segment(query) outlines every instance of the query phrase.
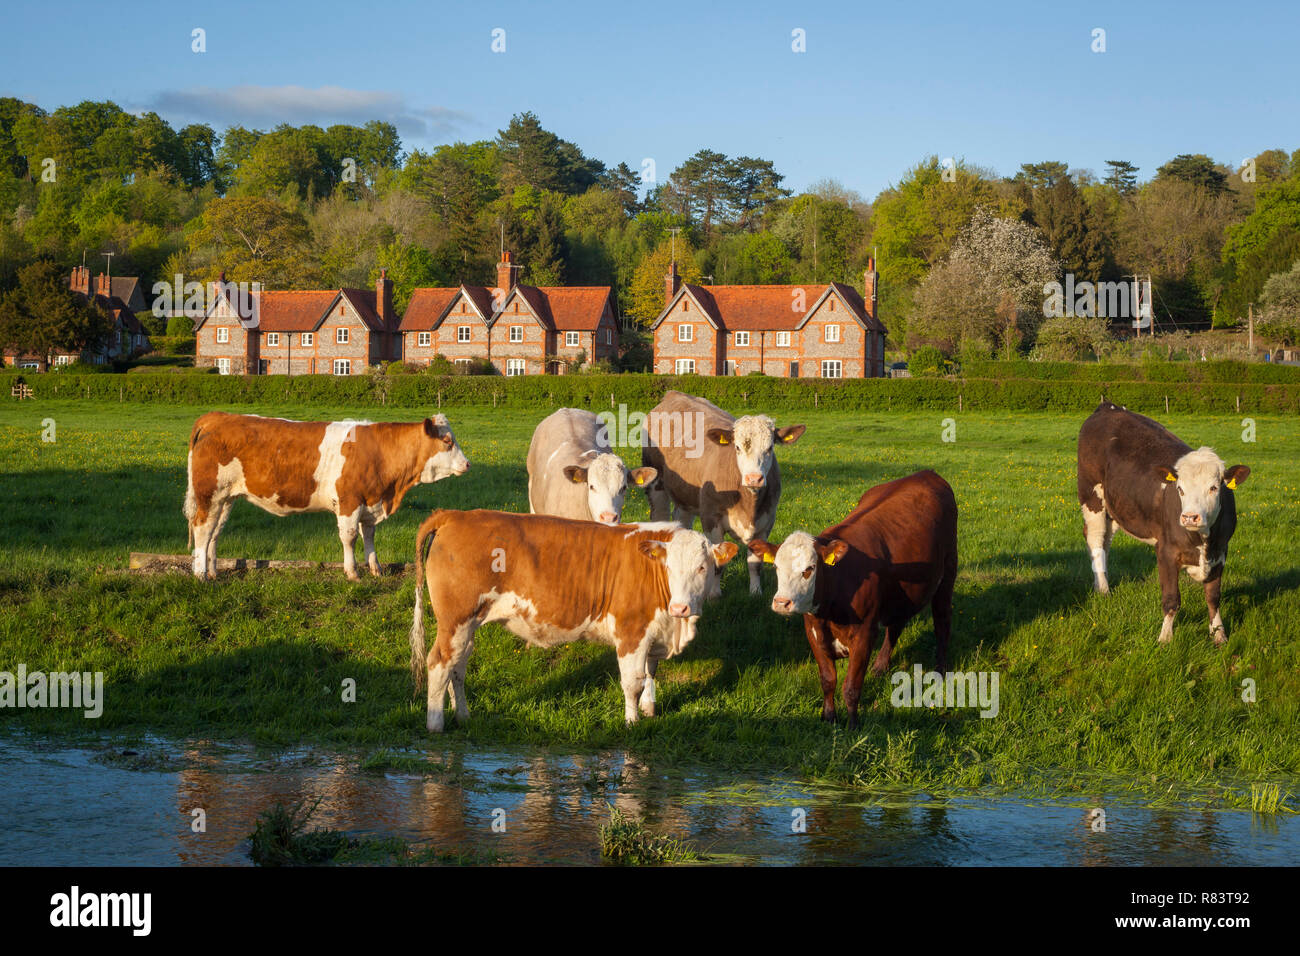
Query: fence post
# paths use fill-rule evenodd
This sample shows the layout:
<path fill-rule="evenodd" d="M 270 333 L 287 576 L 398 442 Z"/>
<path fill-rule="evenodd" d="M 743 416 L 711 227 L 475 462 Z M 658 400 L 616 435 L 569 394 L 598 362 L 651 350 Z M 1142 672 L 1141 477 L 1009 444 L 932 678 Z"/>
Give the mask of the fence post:
<path fill-rule="evenodd" d="M 1169 400 L 1167 395 L 1164 396 L 1165 410 L 1166 414 L 1170 413 L 1169 412 Z"/>
<path fill-rule="evenodd" d="M 438 390 L 437 395 L 437 407 L 440 411 L 441 406 L 442 394 L 441 390 Z"/>

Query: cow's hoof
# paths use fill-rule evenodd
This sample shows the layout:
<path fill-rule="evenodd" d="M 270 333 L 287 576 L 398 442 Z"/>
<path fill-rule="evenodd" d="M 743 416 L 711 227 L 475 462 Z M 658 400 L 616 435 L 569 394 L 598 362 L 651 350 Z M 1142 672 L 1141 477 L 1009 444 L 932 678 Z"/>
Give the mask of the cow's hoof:
<path fill-rule="evenodd" d="M 1226 644 L 1227 640 L 1225 629 L 1221 626 L 1220 627 L 1211 629 L 1211 634 L 1214 645 L 1219 646 Z"/>
<path fill-rule="evenodd" d="M 1168 644 L 1172 639 L 1172 634 L 1162 631 L 1158 638 L 1158 644 Z"/>
<path fill-rule="evenodd" d="M 377 566 L 371 566 L 369 569 L 371 576 L 377 578 L 382 576 L 382 570 Z"/>
<path fill-rule="evenodd" d="M 1096 592 L 1101 595 L 1108 595 L 1110 591 L 1108 584 L 1100 584 L 1095 586 Z"/>
<path fill-rule="evenodd" d="M 360 579 L 359 575 L 354 571 L 352 572 L 345 572 L 348 580 L 354 582 L 358 582 Z"/>
<path fill-rule="evenodd" d="M 444 721 L 442 715 L 428 715 L 426 722 L 427 730 L 432 733 L 442 733 L 444 728 Z"/>

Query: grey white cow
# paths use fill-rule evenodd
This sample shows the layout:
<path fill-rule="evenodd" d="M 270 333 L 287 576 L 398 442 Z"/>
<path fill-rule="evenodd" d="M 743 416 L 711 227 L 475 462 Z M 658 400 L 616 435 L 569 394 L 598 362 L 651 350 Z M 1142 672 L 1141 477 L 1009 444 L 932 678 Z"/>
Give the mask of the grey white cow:
<path fill-rule="evenodd" d="M 595 414 L 581 409 L 563 407 L 544 419 L 534 431 L 527 457 L 529 500 L 531 513 L 599 522 L 608 525 L 619 524 L 629 484 L 642 486 L 654 480 L 657 474 L 656 468 L 644 467 L 629 470 L 619 456 L 612 453 L 607 430 Z"/>

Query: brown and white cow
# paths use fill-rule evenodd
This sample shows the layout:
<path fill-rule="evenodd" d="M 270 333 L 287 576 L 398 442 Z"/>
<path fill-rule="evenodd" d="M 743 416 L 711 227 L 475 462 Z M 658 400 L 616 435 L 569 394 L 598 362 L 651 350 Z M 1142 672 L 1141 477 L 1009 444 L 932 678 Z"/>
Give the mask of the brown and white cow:
<path fill-rule="evenodd" d="M 884 640 L 871 668 L 874 675 L 883 675 L 901 630 L 928 603 L 933 615 L 939 671 L 946 672 L 952 616 L 952 597 L 957 568 L 957 505 L 950 485 L 934 471 L 926 470 L 869 489 L 847 517 L 815 537 L 795 531 L 777 548 L 758 538 L 750 543 L 751 553 L 776 566 L 778 589 L 771 608 L 781 615 L 803 614 L 805 633 L 820 672 L 824 720 L 835 721 L 836 659 L 850 658 L 842 690 L 850 728 L 856 727 L 859 700 L 867 663 L 879 627 L 884 626 Z"/>
<path fill-rule="evenodd" d="M 656 469 L 643 467 L 629 471 L 622 459 L 612 452 L 607 428 L 593 412 L 575 408 L 562 408 L 545 418 L 534 431 L 527 456 L 529 502 L 532 513 L 595 521 L 611 525 L 620 523 L 629 484 L 643 486 L 656 477 Z"/>
<path fill-rule="evenodd" d="M 1164 616 L 1159 642 L 1168 642 L 1172 637 L 1174 618 L 1180 606 L 1178 571 L 1184 567 L 1192 579 L 1203 583 L 1209 615 L 1209 628 L 1215 644 L 1225 643 L 1226 635 L 1219 609 L 1222 577 L 1229 541 L 1237 527 L 1234 490 L 1251 472 L 1246 465 L 1227 466 L 1209 446 L 1194 450 L 1158 422 L 1104 400 L 1081 427 L 1078 440 L 1078 493 L 1097 591 L 1108 594 L 1107 556 L 1115 527 L 1156 548 Z"/>
<path fill-rule="evenodd" d="M 642 462 L 658 471 L 658 479 L 645 486 L 653 521 L 669 520 L 671 504 L 675 519 L 689 529 L 698 516 L 705 535 L 716 544 L 728 532 L 744 545 L 771 534 L 781 493 L 780 470 L 774 452 L 775 446 L 794 443 L 805 431 L 804 424 L 776 428 L 772 419 L 764 415 L 735 417 L 702 398 L 670 390 L 648 416 L 644 434 Z M 758 557 L 747 555 L 750 594 L 761 594 Z M 712 594 L 721 593 L 717 579 L 711 585 Z"/>
<path fill-rule="evenodd" d="M 354 551 L 358 530 L 362 533 L 367 564 L 374 575 L 381 573 L 374 547 L 374 526 L 397 510 L 412 486 L 466 473 L 470 466 L 443 414 L 415 423 L 372 423 L 361 421 L 303 422 L 211 411 L 196 420 L 189 443 L 187 492 L 183 509 L 189 524 L 195 577 L 216 577 L 216 541 L 236 499 L 241 497 L 276 516 L 313 511 L 328 511 L 336 514 L 347 578 L 357 580 Z"/>
<path fill-rule="evenodd" d="M 416 586 L 413 625 L 410 633 L 411 665 L 417 688 L 427 680 L 427 728 L 434 733 L 443 731 L 445 700 L 449 686 L 458 721 L 469 718 L 463 681 L 476 630 L 487 622 L 498 622 L 533 646 L 546 647 L 587 638 L 616 648 L 627 722 L 654 715 L 654 677 L 659 661 L 678 654 L 693 638 L 711 573 L 737 554 L 734 544 L 711 545 L 701 533 L 663 524 L 609 526 L 590 521 L 489 511 L 439 510 L 423 522 L 416 536 Z M 425 583 L 437 626 L 437 641 L 426 654 L 424 620 Z"/>

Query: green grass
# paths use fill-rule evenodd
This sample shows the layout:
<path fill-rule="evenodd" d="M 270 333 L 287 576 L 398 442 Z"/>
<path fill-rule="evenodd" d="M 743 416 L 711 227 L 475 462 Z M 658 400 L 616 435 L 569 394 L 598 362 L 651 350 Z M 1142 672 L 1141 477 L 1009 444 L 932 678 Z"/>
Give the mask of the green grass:
<path fill-rule="evenodd" d="M 608 861 L 625 865 L 661 865 L 694 862 L 700 861 L 699 855 L 687 845 L 675 839 L 655 835 L 646 829 L 642 821 L 628 816 L 618 808 L 610 805 L 610 820 L 599 828 L 601 857 Z"/>
<path fill-rule="evenodd" d="M 1013 413 L 956 415 L 957 442 L 940 441 L 944 413 L 818 412 L 776 418 L 810 426 L 799 444 L 781 450 L 783 495 L 775 539 L 797 528 L 818 532 L 843 516 L 868 486 L 932 466 L 954 486 L 962 518 L 951 667 L 1000 674 L 1000 714 L 982 720 L 975 711 L 892 708 L 888 678 L 867 678 L 860 732 L 850 735 L 821 723 L 819 681 L 799 623 L 771 614 L 772 571 L 764 569 L 765 599 L 748 596 L 743 560 L 727 566 L 721 600 L 708 606 L 692 647 L 659 669 L 658 716 L 626 728 L 612 649 L 586 644 L 534 651 L 495 625 L 482 629 L 466 678 L 473 718 L 438 742 L 457 749 L 538 744 L 577 750 L 625 748 L 656 762 L 791 772 L 818 783 L 889 791 L 1042 793 L 1068 798 L 1106 785 L 1159 799 L 1251 807 L 1250 786 L 1279 784 L 1283 810 L 1300 774 L 1300 577 L 1293 537 L 1300 518 L 1300 420 L 1256 415 L 1257 442 L 1243 443 L 1239 416 L 1171 416 L 1167 424 L 1191 443 L 1213 445 L 1228 462 L 1250 464 L 1253 475 L 1237 492 L 1239 523 L 1227 568 L 1222 611 L 1230 636 L 1222 649 L 1211 644 L 1200 586 L 1182 576 L 1183 606 L 1171 645 L 1156 644 L 1161 618 L 1154 549 L 1119 535 L 1111 553 L 1111 596 L 1094 595 L 1074 487 L 1074 441 L 1083 416 Z M 0 710 L 0 727 L 71 736 L 161 734 L 283 745 L 302 742 L 400 750 L 430 743 L 406 665 L 414 583 L 409 575 L 347 583 L 341 573 L 246 571 L 205 585 L 184 574 L 144 576 L 124 572 L 129 551 L 183 553 L 187 534 L 181 511 L 188 430 L 202 409 L 126 403 L 14 402 L 0 407 L 0 669 L 104 671 L 106 710 L 96 722 L 63 710 Z M 376 535 L 380 561 L 412 561 L 414 529 L 432 507 L 527 509 L 524 459 L 532 428 L 546 410 L 446 408 L 474 470 L 467 476 L 416 488 Z M 341 560 L 333 517 L 322 514 L 277 518 L 241 502 L 225 528 L 218 551 L 224 557 Z M 927 613 L 909 626 L 892 658 L 895 669 L 934 665 L 934 633 Z M 298 418 L 346 418 L 349 409 L 279 406 L 258 411 Z M 629 495 L 628 520 L 649 517 L 643 497 Z M 40 441 L 45 418 L 54 419 L 57 441 Z M 356 680 L 357 702 L 343 702 L 343 681 Z M 1246 679 L 1254 681 L 1254 704 L 1242 701 Z M 371 418 L 413 418 L 409 413 L 382 411 Z"/>

